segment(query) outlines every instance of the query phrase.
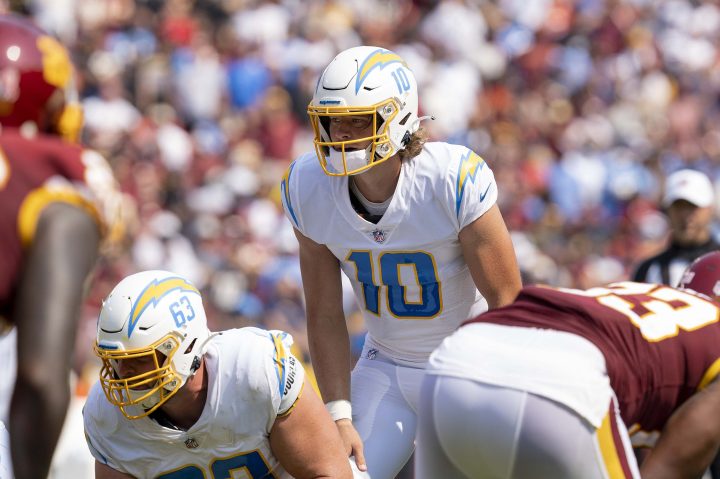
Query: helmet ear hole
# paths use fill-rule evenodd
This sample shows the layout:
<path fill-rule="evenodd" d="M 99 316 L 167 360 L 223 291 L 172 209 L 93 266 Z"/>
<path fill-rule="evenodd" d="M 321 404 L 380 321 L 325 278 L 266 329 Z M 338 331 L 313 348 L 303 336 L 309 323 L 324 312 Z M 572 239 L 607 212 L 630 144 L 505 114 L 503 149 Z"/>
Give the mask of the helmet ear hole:
<path fill-rule="evenodd" d="M 184 353 L 184 354 L 188 354 L 193 351 L 197 338 L 195 338 L 188 346 Z"/>

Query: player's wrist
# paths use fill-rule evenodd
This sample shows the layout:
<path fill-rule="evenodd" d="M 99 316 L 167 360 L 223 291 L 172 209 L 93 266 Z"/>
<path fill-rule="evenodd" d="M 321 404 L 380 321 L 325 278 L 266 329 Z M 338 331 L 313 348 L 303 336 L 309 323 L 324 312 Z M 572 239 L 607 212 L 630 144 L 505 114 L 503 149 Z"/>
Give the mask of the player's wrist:
<path fill-rule="evenodd" d="M 325 406 L 334 421 L 338 421 L 344 419 L 352 421 L 352 407 L 350 401 L 342 399 L 343 400 L 336 400 L 327 402 Z"/>

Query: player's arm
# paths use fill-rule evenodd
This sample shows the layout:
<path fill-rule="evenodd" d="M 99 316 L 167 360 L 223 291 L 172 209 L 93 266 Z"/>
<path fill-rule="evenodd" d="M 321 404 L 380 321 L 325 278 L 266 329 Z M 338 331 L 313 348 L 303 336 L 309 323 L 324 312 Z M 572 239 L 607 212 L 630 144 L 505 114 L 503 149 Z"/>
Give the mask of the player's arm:
<path fill-rule="evenodd" d="M 97 461 L 95 461 L 95 479 L 134 479 L 134 476 L 129 475 L 116 470 L 108 466 Z"/>
<path fill-rule="evenodd" d="M 343 399 L 349 400 L 351 360 L 349 338 L 342 305 L 342 297 L 341 272 L 338 260 L 326 246 L 317 243 L 295 230 L 300 246 L 300 262 L 306 306 L 309 345 L 314 369 L 323 400 L 328 401 Z"/>
<path fill-rule="evenodd" d="M 513 246 L 509 233 L 496 203 L 485 213 L 460 231 L 459 236 L 464 258 L 477 288 L 486 299 L 490 308 L 506 305 L 513 301 L 521 289 L 521 279 Z"/>
<path fill-rule="evenodd" d="M 270 446 L 277 459 L 289 474 L 298 479 L 323 478 L 342 478 L 349 479 L 353 477 L 340 435 L 323 403 L 310 385 L 306 384 L 301 394 L 289 414 L 277 418 L 270 432 Z"/>
<path fill-rule="evenodd" d="M 669 419 L 657 443 L 641 466 L 641 474 L 644 479 L 669 479 L 696 478 L 701 476 L 716 454 L 720 444 L 720 383 L 716 378 L 707 388 L 698 392 L 685 402 Z"/>
<path fill-rule="evenodd" d="M 68 376 L 71 366 L 76 331 L 86 280 L 96 260 L 100 237 L 99 229 L 93 218 L 82 209 L 62 203 L 48 205 L 39 218 L 33 241 L 27 251 L 12 317 L 18 329 L 18 374 L 11 405 L 10 424 L 13 463 L 19 477 L 45 477 L 63 424 L 70 398 Z"/>
<path fill-rule="evenodd" d="M 350 400 L 350 382 L 351 360 L 349 337 L 342 305 L 342 293 L 341 272 L 338 260 L 326 246 L 319 244 L 295 230 L 300 246 L 300 262 L 306 306 L 308 337 L 310 351 L 314 370 L 323 401 Z M 336 423 L 340 431 L 348 453 L 354 456 L 360 469 L 365 470 L 362 442 L 350 419 L 340 419 Z"/>

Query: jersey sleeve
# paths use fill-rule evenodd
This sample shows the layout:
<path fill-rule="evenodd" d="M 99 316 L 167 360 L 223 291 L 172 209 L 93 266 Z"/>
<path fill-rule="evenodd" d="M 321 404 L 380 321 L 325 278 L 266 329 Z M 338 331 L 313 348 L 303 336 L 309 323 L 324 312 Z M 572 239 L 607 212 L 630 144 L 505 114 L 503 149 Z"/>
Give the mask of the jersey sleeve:
<path fill-rule="evenodd" d="M 246 327 L 238 330 L 237 341 L 242 341 L 243 346 L 237 353 L 238 366 L 233 388 L 238 391 L 238 396 L 246 398 L 245 408 L 265 412 L 261 420 L 265 423 L 266 431 L 270 431 L 277 417 L 290 413 L 302 391 L 305 379 L 305 373 L 301 363 L 290 351 L 293 342 L 292 335 L 278 330 L 269 330 L 253 327 Z"/>
<path fill-rule="evenodd" d="M 298 165 L 301 159 L 297 159 L 291 163 L 283 176 L 280 186 L 280 192 L 283 208 L 286 216 L 293 226 L 303 233 L 303 227 L 300 216 L 300 211 L 298 207 L 300 202 L 298 192 Z"/>
<path fill-rule="evenodd" d="M 498 190 L 492 170 L 482 158 L 470 149 L 463 148 L 460 155 L 454 154 L 450 162 L 447 178 L 449 182 L 447 190 L 449 200 L 458 223 L 458 230 L 461 230 L 488 211 L 497 202 Z"/>
<path fill-rule="evenodd" d="M 83 209 L 96 221 L 105 245 L 118 242 L 122 239 L 127 218 L 130 217 L 131 203 L 127 197 L 121 193 L 110 166 L 102 155 L 94 150 L 69 148 L 55 146 L 49 156 L 53 159 L 53 167 L 58 173 L 51 176 L 27 194 L 18 210 L 18 230 L 22 244 L 27 245 L 34 239 L 39 218 L 46 207 L 57 202 L 70 204 Z"/>
<path fill-rule="evenodd" d="M 304 369 L 301 363 L 290 351 L 293 342 L 290 334 L 280 331 L 274 330 L 268 332 L 273 344 L 274 349 L 273 358 L 273 371 L 277 380 L 277 387 L 279 398 L 279 405 L 277 409 L 277 414 L 281 416 L 289 414 L 294 406 L 302 391 L 305 379 L 305 374 Z"/>
<path fill-rule="evenodd" d="M 121 242 L 126 233 L 126 229 L 135 217 L 135 206 L 130 197 L 122 193 L 110 166 L 104 157 L 96 151 L 87 149 L 82 151 L 82 162 L 85 168 L 84 178 L 89 194 L 93 199 L 101 225 L 105 247 L 112 247 L 116 244 Z"/>

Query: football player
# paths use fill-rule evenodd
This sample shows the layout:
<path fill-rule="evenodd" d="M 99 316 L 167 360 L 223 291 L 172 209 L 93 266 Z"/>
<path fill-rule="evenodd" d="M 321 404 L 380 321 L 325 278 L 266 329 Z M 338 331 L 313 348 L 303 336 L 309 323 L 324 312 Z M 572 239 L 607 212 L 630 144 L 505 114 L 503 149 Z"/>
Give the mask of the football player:
<path fill-rule="evenodd" d="M 291 338 L 286 333 L 250 328 L 235 329 L 216 333 L 209 332 L 200 292 L 183 277 L 163 271 L 146 271 L 126 277 L 113 290 L 104 302 L 98 321 L 95 352 L 102 362 L 99 381 L 91 390 L 83 412 L 87 441 L 96 460 L 96 478 L 234 478 L 234 471 L 243 470 L 248 478 L 349 478 L 353 475 L 338 432 L 313 387 L 306 387 L 303 366 L 290 352 Z"/>
<path fill-rule="evenodd" d="M 338 53 L 319 78 L 308 112 L 315 135 L 315 151 L 304 155 L 291 164 L 281 184 L 284 209 L 294 227 L 299 243 L 311 355 L 321 394 L 344 439 L 347 450 L 374 479 L 394 478 L 413 452 L 420 383 L 429 353 L 462 322 L 489 308 L 511 303 L 520 288 L 520 277 L 510 237 L 496 202 L 498 192 L 492 171 L 482 158 L 466 147 L 438 142 L 426 143 L 427 135 L 419 126 L 417 82 L 404 59 L 384 48 L 361 46 Z M 350 278 L 368 330 L 362 356 L 352 372 L 348 334 L 342 303 L 341 270 Z"/>
<path fill-rule="evenodd" d="M 75 144 L 81 125 L 81 113 L 75 102 L 73 68 L 65 48 L 26 19 L 15 15 L 0 15 L 0 216 L 0 371 L 0 420 L 4 421 L 10 408 L 9 431 L 16 479 L 46 477 L 70 398 L 69 373 L 85 283 L 95 262 L 101 243 L 119 223 L 123 201 L 108 165 L 102 157 Z M 4 464 L 9 464 L 9 458 L 0 458 Z M 14 371 L 17 353 L 17 379 Z"/>
<path fill-rule="evenodd" d="M 720 368 L 720 252 L 711 252 L 692 262 L 677 288 L 654 284 L 623 282 L 587 290 L 526 286 L 512 305 L 487 312 L 464 324 L 432 354 L 421 394 L 416 471 L 418 478 L 521 478 L 550 477 L 559 479 L 658 478 L 699 478 L 720 447 L 720 382 L 716 379 Z M 639 469 L 630 445 L 654 447 Z"/>

